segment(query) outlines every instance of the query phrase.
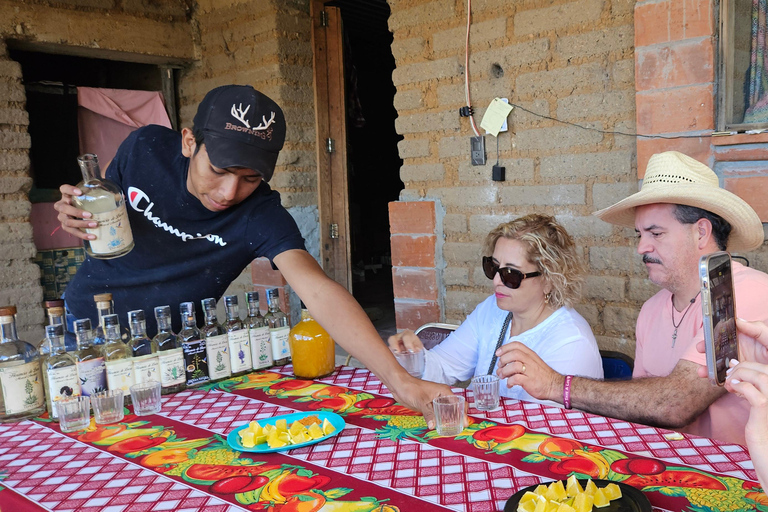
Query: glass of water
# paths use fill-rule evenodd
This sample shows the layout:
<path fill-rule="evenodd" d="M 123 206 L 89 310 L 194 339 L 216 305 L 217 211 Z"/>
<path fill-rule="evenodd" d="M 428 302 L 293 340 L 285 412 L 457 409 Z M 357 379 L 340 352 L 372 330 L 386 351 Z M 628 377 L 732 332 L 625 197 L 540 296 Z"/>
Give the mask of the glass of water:
<path fill-rule="evenodd" d="M 396 352 L 395 357 L 402 367 L 403 366 L 410 375 L 417 378 L 421 378 L 424 372 L 425 364 L 425 351 L 423 350 L 411 351 L 404 351 Z"/>
<path fill-rule="evenodd" d="M 63 398 L 55 402 L 55 406 L 57 410 L 61 431 L 67 433 L 74 432 L 86 429 L 90 424 L 90 400 L 88 396 L 76 396 Z"/>
<path fill-rule="evenodd" d="M 437 435 L 454 437 L 459 435 L 462 431 L 464 427 L 465 409 L 465 400 L 463 396 L 451 395 L 447 396 L 441 396 L 433 399 L 433 406 L 436 424 Z"/>
<path fill-rule="evenodd" d="M 139 416 L 157 414 L 161 409 L 161 383 L 153 380 L 135 384 L 130 387 L 130 393 L 133 403 L 134 409 L 134 413 Z"/>
<path fill-rule="evenodd" d="M 91 399 L 94 412 L 95 422 L 100 425 L 114 423 L 121 421 L 124 417 L 124 397 L 122 389 L 115 389 L 107 391 L 99 392 L 91 395 Z"/>
<path fill-rule="evenodd" d="M 498 377 L 494 375 L 484 375 L 482 376 L 477 376 L 472 379 L 472 385 L 475 403 L 475 408 L 481 411 L 490 411 L 498 408 L 500 399 L 500 381 Z"/>

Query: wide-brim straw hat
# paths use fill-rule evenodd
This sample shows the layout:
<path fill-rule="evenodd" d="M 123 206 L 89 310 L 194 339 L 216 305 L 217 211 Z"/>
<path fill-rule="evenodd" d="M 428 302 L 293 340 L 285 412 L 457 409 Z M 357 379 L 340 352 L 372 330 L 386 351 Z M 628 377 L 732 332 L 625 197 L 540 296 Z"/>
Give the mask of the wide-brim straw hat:
<path fill-rule="evenodd" d="M 696 160 L 679 152 L 671 151 L 653 155 L 649 160 L 640 191 L 604 209 L 594 212 L 596 216 L 609 223 L 631 228 L 635 228 L 635 207 L 659 203 L 679 204 L 697 207 L 718 215 L 728 222 L 732 228 L 727 247 L 728 251 L 750 251 L 762 245 L 764 238 L 764 230 L 760 219 L 754 210 L 743 200 L 734 194 L 720 187 L 718 178 L 712 169 Z"/>

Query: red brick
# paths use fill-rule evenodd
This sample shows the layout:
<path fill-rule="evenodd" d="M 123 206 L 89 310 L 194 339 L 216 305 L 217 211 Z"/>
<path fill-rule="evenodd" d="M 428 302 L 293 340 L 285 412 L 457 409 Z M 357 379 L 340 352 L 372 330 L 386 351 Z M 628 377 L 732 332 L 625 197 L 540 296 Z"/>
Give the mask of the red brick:
<path fill-rule="evenodd" d="M 641 91 L 696 84 L 709 83 L 714 82 L 714 63 L 713 44 L 711 38 L 694 42 L 690 41 L 675 42 L 665 45 L 642 49 L 638 49 L 636 56 L 636 90 Z"/>
<path fill-rule="evenodd" d="M 719 145 L 714 147 L 714 153 L 715 161 L 729 162 L 752 161 L 763 161 L 768 160 L 768 145 L 762 144 L 737 144 L 735 145 Z"/>
<path fill-rule="evenodd" d="M 392 261 L 393 266 L 429 267 L 431 268 L 435 266 L 435 247 L 436 239 L 435 235 L 396 235 L 391 237 Z"/>
<path fill-rule="evenodd" d="M 708 84 L 668 90 L 659 90 L 652 92 L 640 93 L 636 95 L 637 121 L 637 127 L 638 133 L 649 134 L 675 133 L 690 131 L 709 130 L 714 129 L 714 97 L 712 84 Z"/>
<path fill-rule="evenodd" d="M 670 0 L 656 3 L 647 3 L 635 6 L 635 46 L 636 48 L 670 41 L 670 30 L 669 23 L 670 11 Z"/>
<path fill-rule="evenodd" d="M 412 202 L 389 202 L 390 231 L 392 234 L 411 233 L 435 233 L 435 203 L 432 201 L 416 201 Z"/>
<path fill-rule="evenodd" d="M 764 200 L 768 193 L 768 176 L 759 176 L 755 177 L 727 178 L 723 181 L 725 189 L 730 191 L 737 195 L 746 201 L 757 213 L 762 222 L 768 222 L 768 203 Z"/>
<path fill-rule="evenodd" d="M 436 271 L 432 268 L 422 268 L 416 269 L 395 267 L 392 269 L 393 279 L 393 285 L 394 297 L 399 298 L 418 299 L 435 301 L 438 297 L 438 292 L 436 276 Z"/>
<path fill-rule="evenodd" d="M 395 300 L 396 326 L 398 330 L 407 329 L 414 330 L 426 323 L 435 322 L 440 322 L 440 311 L 436 302 L 430 301 L 405 301 Z"/>
<path fill-rule="evenodd" d="M 754 144 L 768 142 L 768 133 L 752 134 L 742 133 L 744 134 L 739 134 L 727 136 L 713 137 L 711 141 L 713 146 L 720 146 Z"/>
<path fill-rule="evenodd" d="M 710 137 L 700 137 L 698 138 L 664 139 L 650 139 L 638 138 L 637 143 L 638 178 L 642 179 L 646 169 L 648 161 L 652 155 L 658 153 L 666 151 L 678 151 L 698 160 L 708 165 L 712 165 L 709 161 L 711 154 Z"/>
<path fill-rule="evenodd" d="M 252 261 L 251 265 L 252 271 L 252 282 L 255 284 L 271 287 L 279 287 L 284 286 L 287 284 L 280 271 L 278 270 L 273 270 L 270 262 L 268 258 L 259 258 Z"/>
<path fill-rule="evenodd" d="M 670 10 L 669 18 L 670 36 L 671 40 L 677 40 L 689 38 L 695 38 L 713 35 L 714 31 L 714 19 L 712 6 L 713 2 L 710 0 L 672 0 L 669 2 Z"/>

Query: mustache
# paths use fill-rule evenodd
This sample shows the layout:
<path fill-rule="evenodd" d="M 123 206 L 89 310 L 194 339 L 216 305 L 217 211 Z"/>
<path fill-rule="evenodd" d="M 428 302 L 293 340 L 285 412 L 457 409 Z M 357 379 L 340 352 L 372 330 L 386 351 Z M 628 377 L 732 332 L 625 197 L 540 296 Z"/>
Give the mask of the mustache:
<path fill-rule="evenodd" d="M 653 258 L 647 255 L 643 255 L 642 260 L 644 264 L 651 263 L 657 264 L 661 264 L 661 261 L 655 258 Z"/>

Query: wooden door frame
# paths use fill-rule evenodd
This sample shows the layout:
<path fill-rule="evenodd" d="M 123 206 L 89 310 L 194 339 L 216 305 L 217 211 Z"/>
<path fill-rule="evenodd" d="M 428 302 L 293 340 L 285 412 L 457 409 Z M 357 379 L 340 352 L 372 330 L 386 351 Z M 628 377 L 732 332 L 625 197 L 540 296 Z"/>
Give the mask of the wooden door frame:
<path fill-rule="evenodd" d="M 316 116 L 317 176 L 318 204 L 320 231 L 320 254 L 322 267 L 331 278 L 352 292 L 347 162 L 347 147 L 343 34 L 340 8 L 324 6 L 326 0 L 311 0 L 310 7 L 312 31 L 315 112 Z M 338 238 L 331 238 L 331 225 L 338 225 Z M 332 152 L 328 151 L 328 139 L 333 141 Z"/>

